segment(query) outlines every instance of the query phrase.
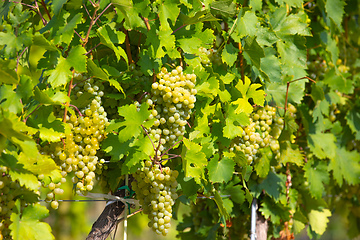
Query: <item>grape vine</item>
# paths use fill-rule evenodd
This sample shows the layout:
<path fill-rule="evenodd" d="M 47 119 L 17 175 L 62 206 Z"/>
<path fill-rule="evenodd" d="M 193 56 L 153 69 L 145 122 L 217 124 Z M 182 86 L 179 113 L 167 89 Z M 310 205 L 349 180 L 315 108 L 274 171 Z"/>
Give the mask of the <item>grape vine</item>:
<path fill-rule="evenodd" d="M 209 1 L 147 0 L 121 1 L 115 0 L 93 1 L 50 1 L 1 1 L 0 6 L 0 143 L 0 239 L 60 239 L 62 234 L 54 224 L 68 211 L 61 202 L 81 197 L 91 201 L 120 200 L 114 205 L 110 201 L 107 207 L 139 200 L 141 206 L 128 216 L 142 211 L 148 218 L 148 226 L 157 234 L 167 236 L 177 235 L 180 239 L 245 239 L 249 237 L 251 204 L 257 200 L 257 214 L 266 228 L 266 239 L 293 239 L 297 234 L 306 232 L 310 239 L 326 238 L 333 219 L 338 219 L 345 234 L 351 239 L 360 235 L 357 225 L 359 221 L 360 151 L 360 84 L 358 4 L 354 1 L 337 0 L 311 1 L 240 1 L 225 0 Z M 69 218 L 70 226 L 85 226 L 85 211 L 92 209 L 85 203 L 80 208 L 70 204 L 69 211 L 79 216 Z M 63 229 L 69 239 L 84 239 L 86 234 Z M 119 188 L 125 192 L 119 200 Z M 177 233 L 170 233 L 174 227 L 176 223 Z M 135 223 L 130 216 L 128 226 Z"/>

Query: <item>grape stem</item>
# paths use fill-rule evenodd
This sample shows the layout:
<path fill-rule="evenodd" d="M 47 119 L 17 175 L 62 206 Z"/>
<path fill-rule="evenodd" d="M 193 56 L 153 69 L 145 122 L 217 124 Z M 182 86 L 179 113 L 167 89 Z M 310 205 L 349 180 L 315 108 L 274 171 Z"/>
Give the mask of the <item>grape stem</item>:
<path fill-rule="evenodd" d="M 285 100 L 284 115 L 285 116 L 287 109 L 288 99 L 288 95 L 290 84 L 297 81 L 305 79 L 307 79 L 313 82 L 314 83 L 315 83 L 317 82 L 309 77 L 305 76 L 305 77 L 300 78 L 290 81 L 287 82 L 287 87 Z M 284 123 L 285 125 L 285 122 Z"/>
<path fill-rule="evenodd" d="M 17 58 L 17 62 L 15 72 L 19 71 L 18 70 L 19 63 L 20 59 L 25 52 L 28 48 L 29 47 L 26 47 Z"/>
<path fill-rule="evenodd" d="M 27 119 L 40 107 L 44 104 L 40 103 L 27 117 L 22 121 L 25 123 L 26 123 Z"/>
<path fill-rule="evenodd" d="M 127 214 L 127 218 L 128 218 L 137 214 L 143 211 L 143 209 L 141 208 L 136 211 L 128 215 Z M 124 220 L 126 218 L 123 217 L 119 219 L 118 218 L 117 222 L 120 222 Z"/>
<path fill-rule="evenodd" d="M 150 94 L 148 92 L 144 92 L 140 97 L 138 101 L 139 102 L 141 102 L 141 100 L 145 95 Z"/>
<path fill-rule="evenodd" d="M 69 105 L 69 106 L 74 108 L 79 114 L 81 116 L 83 116 L 79 109 L 74 105 L 70 104 Z"/>
<path fill-rule="evenodd" d="M 180 140 L 174 144 L 163 153 L 160 157 L 160 158 L 165 155 L 166 155 L 168 151 L 174 147 L 182 141 L 182 139 Z"/>
<path fill-rule="evenodd" d="M 46 13 L 50 20 L 51 20 L 51 17 L 46 5 L 44 1 L 45 0 L 41 0 L 41 5 L 43 6 Z"/>
<path fill-rule="evenodd" d="M 150 140 L 153 146 L 153 149 L 155 149 L 155 146 L 149 135 L 147 131 L 143 125 L 141 125 L 141 126 Z"/>
<path fill-rule="evenodd" d="M 99 43 L 94 47 L 90 49 L 87 53 L 84 54 L 87 55 L 93 51 L 91 50 L 93 50 L 99 46 L 100 44 L 101 46 L 101 42 Z M 83 40 L 79 34 L 75 31 L 82 40 Z"/>
<path fill-rule="evenodd" d="M 74 88 L 79 84 L 86 81 L 92 77 L 88 77 L 90 78 L 87 78 L 79 82 L 77 82 L 77 83 L 72 85 L 72 88 Z"/>
<path fill-rule="evenodd" d="M 128 58 L 128 60 L 129 64 L 133 63 L 133 61 L 131 53 L 129 38 L 128 31 L 126 30 L 124 30 L 125 34 L 125 39 L 126 51 Z"/>
<path fill-rule="evenodd" d="M 73 85 L 74 73 L 75 73 L 73 69 L 73 75 L 71 80 L 69 84 L 68 95 L 69 99 L 70 98 L 71 92 L 73 86 L 72 83 Z M 68 103 L 65 103 L 65 109 L 64 111 L 63 122 L 66 123 L 67 109 L 68 106 L 69 108 L 70 102 L 66 102 Z"/>

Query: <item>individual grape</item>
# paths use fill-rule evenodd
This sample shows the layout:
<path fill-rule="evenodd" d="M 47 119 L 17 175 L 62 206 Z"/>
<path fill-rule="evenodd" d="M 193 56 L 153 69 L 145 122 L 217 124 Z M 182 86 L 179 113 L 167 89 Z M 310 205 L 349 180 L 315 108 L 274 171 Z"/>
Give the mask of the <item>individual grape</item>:
<path fill-rule="evenodd" d="M 50 204 L 53 209 L 58 209 L 59 204 L 58 201 L 52 201 L 51 204 Z"/>

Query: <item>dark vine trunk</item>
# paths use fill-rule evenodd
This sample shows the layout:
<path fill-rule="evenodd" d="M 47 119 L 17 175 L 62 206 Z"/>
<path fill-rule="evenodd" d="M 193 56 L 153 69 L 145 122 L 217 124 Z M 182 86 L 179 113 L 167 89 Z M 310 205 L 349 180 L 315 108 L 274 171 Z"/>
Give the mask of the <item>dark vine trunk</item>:
<path fill-rule="evenodd" d="M 90 232 L 86 239 L 87 240 L 105 240 L 111 232 L 115 229 L 119 219 L 124 210 L 124 205 L 125 204 L 120 201 L 118 201 L 111 204 L 107 205 L 101 214 L 98 218 L 94 223 Z"/>
<path fill-rule="evenodd" d="M 124 211 L 125 207 L 124 203 L 120 201 L 117 201 L 107 205 L 96 221 L 94 223 L 91 230 L 86 239 L 87 240 L 105 240 L 116 227 L 118 223 L 122 220 L 121 216 Z M 118 196 L 124 198 L 125 196 L 125 190 L 123 189 L 118 191 L 113 195 Z"/>

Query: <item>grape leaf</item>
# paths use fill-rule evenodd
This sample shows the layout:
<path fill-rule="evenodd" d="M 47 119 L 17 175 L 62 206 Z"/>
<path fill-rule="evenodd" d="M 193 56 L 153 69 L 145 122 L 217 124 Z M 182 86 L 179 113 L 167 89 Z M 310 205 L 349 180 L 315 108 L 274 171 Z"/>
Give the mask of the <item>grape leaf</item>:
<path fill-rule="evenodd" d="M 249 5 L 254 11 L 260 11 L 262 8 L 262 0 L 250 0 Z"/>
<path fill-rule="evenodd" d="M 234 161 L 228 158 L 224 158 L 219 161 L 218 162 L 219 156 L 216 154 L 210 161 L 207 167 L 208 171 L 209 179 L 212 182 L 216 183 L 220 183 L 225 182 L 226 183 L 231 180 L 231 179 L 233 175 L 235 163 Z"/>
<path fill-rule="evenodd" d="M 272 158 L 272 152 L 270 148 L 265 148 L 260 150 L 261 152 L 261 157 L 255 163 L 254 168 L 257 173 L 258 176 L 262 178 L 264 178 L 268 175 L 270 168 L 270 162 Z"/>
<path fill-rule="evenodd" d="M 139 135 L 143 130 L 141 126 L 142 125 L 147 128 L 151 126 L 153 124 L 154 120 L 154 119 L 145 122 L 148 118 L 150 114 L 150 112 L 148 109 L 148 105 L 146 104 L 142 104 L 139 110 L 139 112 L 134 104 L 130 104 L 132 105 L 127 105 L 120 107 L 118 111 L 119 115 L 124 117 L 124 121 L 120 122 L 118 122 L 116 126 L 119 127 L 125 127 L 119 131 L 119 141 L 124 142 L 132 138 L 132 137 L 137 138 Z"/>
<path fill-rule="evenodd" d="M 360 167 L 359 163 L 360 159 L 357 151 L 353 151 L 349 152 L 344 148 L 335 148 L 335 155 L 331 158 L 328 166 L 328 170 L 333 172 L 334 178 L 341 188 L 343 180 L 352 185 L 360 182 L 359 175 L 360 177 Z"/>
<path fill-rule="evenodd" d="M 197 30 L 194 35 L 194 37 L 198 38 L 202 43 L 203 45 L 207 45 L 210 46 L 206 48 L 208 48 L 212 47 L 213 43 L 216 39 L 216 37 L 213 30 L 209 28 L 205 28 L 204 31 L 201 31 L 201 29 Z"/>
<path fill-rule="evenodd" d="M 302 8 L 303 2 L 302 0 L 276 0 L 275 3 L 276 1 L 279 5 L 283 5 L 286 4 L 290 6 L 290 7 L 294 6 L 292 7 Z"/>
<path fill-rule="evenodd" d="M 315 161 L 317 162 L 315 162 L 310 161 L 305 164 L 304 169 L 305 173 L 304 174 L 309 184 L 309 187 L 310 193 L 313 197 L 317 199 L 322 198 L 322 195 L 325 190 L 325 188 L 324 184 L 328 184 L 329 182 L 329 173 L 325 162 Z"/>
<path fill-rule="evenodd" d="M 257 17 L 253 11 L 246 11 L 244 15 L 240 18 L 238 19 L 236 27 L 232 35 L 236 35 L 233 37 L 236 42 L 240 42 L 239 40 L 244 37 L 247 36 L 253 37 L 256 35 L 259 21 Z"/>
<path fill-rule="evenodd" d="M 25 46 L 29 46 L 31 43 L 31 37 L 29 33 L 23 33 L 16 35 L 13 32 L 15 31 L 9 26 L 8 25 L 9 28 L 7 32 L 0 32 L 0 45 L 2 45 L 2 46 L 6 45 L 7 46 L 3 48 L 5 53 L 8 56 L 15 56 L 16 52 L 22 50 L 25 44 Z"/>
<path fill-rule="evenodd" d="M 90 59 L 88 57 L 87 62 L 87 70 L 89 75 L 95 77 L 96 77 L 103 80 L 109 80 L 108 75 L 99 67 Z"/>
<path fill-rule="evenodd" d="M 211 9 L 215 14 L 213 15 L 222 15 L 222 16 L 231 18 L 232 17 L 236 14 L 236 4 L 231 0 L 220 0 L 218 1 L 213 1 L 211 4 Z"/>
<path fill-rule="evenodd" d="M 261 58 L 261 70 L 269 77 L 269 81 L 272 82 L 277 82 L 281 80 L 282 72 L 281 64 L 279 58 L 275 56 L 275 53 L 269 48 L 265 48 L 265 57 L 263 58 Z"/>
<path fill-rule="evenodd" d="M 21 100 L 19 95 L 14 92 L 12 85 L 5 84 L 1 86 L 0 87 L 0 97 L 1 95 L 0 108 L 1 108 L 5 109 L 15 114 L 20 113 L 23 107 L 21 103 Z"/>
<path fill-rule="evenodd" d="M 297 165 L 298 166 L 303 166 L 304 162 L 304 157 L 297 145 L 294 150 L 291 146 L 287 146 L 286 149 L 281 151 L 281 155 L 280 160 L 283 165 L 286 165 L 286 163 L 293 163 Z"/>
<path fill-rule="evenodd" d="M 111 22 L 113 23 L 107 24 L 97 29 L 98 35 L 100 39 L 101 43 L 105 45 L 114 51 L 118 61 L 120 61 L 121 57 L 123 57 L 124 58 L 127 63 L 129 61 L 125 52 L 121 47 L 116 45 L 123 43 L 125 40 L 125 36 L 124 32 L 116 31 L 115 26 L 116 22 Z"/>
<path fill-rule="evenodd" d="M 204 173 L 204 168 L 207 164 L 208 163 L 205 155 L 202 151 L 202 146 L 193 142 L 189 141 L 188 139 L 184 138 L 183 141 L 185 148 L 183 148 L 183 151 L 181 155 L 183 158 L 183 168 L 185 172 L 185 177 L 193 177 L 196 183 L 200 184 L 201 183 L 201 179 L 205 178 Z"/>
<path fill-rule="evenodd" d="M 32 43 L 33 45 L 41 47 L 47 50 L 56 51 L 57 51 L 57 47 L 51 42 L 46 39 L 43 34 L 36 33 L 32 38 Z"/>
<path fill-rule="evenodd" d="M 237 59 L 237 55 L 239 51 L 238 49 L 233 46 L 233 44 L 229 43 L 231 44 L 226 44 L 223 50 L 222 55 L 222 60 L 229 65 L 229 67 L 233 66 L 233 65 Z"/>
<path fill-rule="evenodd" d="M 308 137 L 308 142 L 310 149 L 314 154 L 317 157 L 321 159 L 327 158 L 333 158 L 335 157 L 336 145 L 335 146 L 336 139 L 334 135 L 330 133 L 318 133 L 314 134 L 309 134 Z"/>
<path fill-rule="evenodd" d="M 197 37 L 192 36 L 191 38 L 186 38 L 176 39 L 176 40 L 178 44 L 177 45 L 186 53 L 194 54 L 198 54 L 199 48 L 202 46 L 203 42 Z"/>
<path fill-rule="evenodd" d="M 195 202 L 197 198 L 198 195 L 197 192 L 200 187 L 195 181 L 194 178 L 189 177 L 185 177 L 184 172 L 179 170 L 179 175 L 177 179 L 177 180 L 180 185 L 182 191 L 185 196 L 189 199 Z"/>
<path fill-rule="evenodd" d="M 313 115 L 313 122 L 315 123 L 317 120 L 320 123 L 322 123 L 324 118 L 323 115 L 328 116 L 329 114 L 329 102 L 325 100 L 317 102 L 315 108 L 314 106 Z"/>
<path fill-rule="evenodd" d="M 37 175 L 39 174 L 50 175 L 56 176 L 56 175 L 55 171 L 59 170 L 59 168 L 56 164 L 53 159 L 46 155 L 43 155 L 38 153 L 34 154 L 34 157 L 29 155 L 28 153 L 21 152 L 19 155 L 18 162 L 24 165 L 24 168 L 28 170 Z"/>
<path fill-rule="evenodd" d="M 360 140 L 360 109 L 357 109 L 355 108 L 350 111 L 349 110 L 345 118 L 347 122 L 347 124 L 355 136 L 356 139 L 359 140 Z"/>
<path fill-rule="evenodd" d="M 112 157 L 111 161 L 117 161 L 123 158 L 129 152 L 131 148 L 130 145 L 133 141 L 132 137 L 128 140 L 124 142 L 119 141 L 119 136 L 111 133 L 109 134 L 108 134 L 106 139 L 102 142 L 102 149 Z"/>
<path fill-rule="evenodd" d="M 328 85 L 328 86 L 341 92 L 347 94 L 349 94 L 353 93 L 354 90 L 353 81 L 352 79 L 348 79 L 344 76 L 343 75 L 339 75 L 333 67 L 332 69 L 325 74 L 324 79 L 324 83 Z"/>
<path fill-rule="evenodd" d="M 280 193 L 282 193 L 285 188 L 285 186 L 286 176 L 279 174 L 273 173 L 275 172 L 270 171 L 265 179 L 259 184 L 257 184 L 249 185 L 249 189 L 257 194 L 255 195 L 258 196 L 262 193 L 263 190 L 277 202 L 280 200 Z"/>
<path fill-rule="evenodd" d="M 200 22 L 211 21 L 216 21 L 220 19 L 215 18 L 211 13 L 206 10 L 202 10 L 202 11 L 195 12 L 197 13 L 192 17 L 189 17 L 185 15 L 180 12 L 180 16 L 183 21 L 183 26 L 200 23 Z"/>
<path fill-rule="evenodd" d="M 176 50 L 175 45 L 175 37 L 172 33 L 171 31 L 160 31 L 158 34 L 158 38 L 160 39 L 160 43 L 155 56 L 156 58 L 160 58 L 164 56 L 165 56 L 166 53 L 170 58 L 176 58 L 180 57 L 180 53 Z"/>
<path fill-rule="evenodd" d="M 271 199 L 267 198 L 265 198 L 262 202 L 259 210 L 265 218 L 266 219 L 270 218 L 271 222 L 275 224 L 280 224 L 280 221 L 285 221 L 289 220 L 289 208 L 282 205 L 278 203 L 274 203 Z"/>
<path fill-rule="evenodd" d="M 11 176 L 12 181 L 18 180 L 21 186 L 24 186 L 29 189 L 35 191 L 37 191 L 39 187 L 39 182 L 37 178 L 34 174 L 30 173 L 22 172 L 17 169 L 15 170 L 17 171 L 9 171 L 9 175 Z"/>
<path fill-rule="evenodd" d="M 223 201 L 218 191 L 215 191 L 214 194 L 214 200 L 218 207 L 219 211 L 222 216 L 224 216 L 225 220 L 229 219 L 230 217 L 226 209 L 225 209 Z"/>
<path fill-rule="evenodd" d="M 261 59 L 261 58 L 265 57 L 265 54 L 263 49 L 258 43 L 256 39 L 257 38 L 252 38 L 250 37 L 245 39 L 244 49 L 243 53 L 249 64 L 251 63 L 254 66 L 258 69 L 260 69 Z"/>
<path fill-rule="evenodd" d="M 70 98 L 68 97 L 66 93 L 62 92 L 54 92 L 53 89 L 49 89 L 43 90 L 41 91 L 37 85 L 34 89 L 34 98 L 40 103 L 46 105 L 56 105 L 54 104 L 62 105 L 63 103 L 70 102 Z"/>
<path fill-rule="evenodd" d="M 235 104 L 238 106 L 237 107 L 235 111 L 237 113 L 245 112 L 243 113 L 251 113 L 253 109 L 252 105 L 247 101 L 251 98 L 253 100 L 254 104 L 262 106 L 264 104 L 265 94 L 264 90 L 256 90 L 261 87 L 263 86 L 260 84 L 251 84 L 251 82 L 249 78 L 245 76 L 244 82 L 240 81 L 238 83 L 235 87 L 237 89 L 241 92 L 242 96 L 242 98 L 238 98 L 237 100 L 232 102 L 231 104 Z"/>
<path fill-rule="evenodd" d="M 217 96 L 219 89 L 219 80 L 215 77 L 211 77 L 196 87 L 197 90 L 199 95 L 201 96 L 205 96 L 212 99 Z"/>
<path fill-rule="evenodd" d="M 29 98 L 33 96 L 33 94 L 32 90 L 34 86 L 34 84 L 32 81 L 31 77 L 30 77 L 26 75 L 21 75 L 20 78 L 20 83 L 17 87 L 16 89 L 16 93 L 24 100 L 26 101 L 30 99 Z"/>
<path fill-rule="evenodd" d="M 54 88 L 57 87 L 67 84 L 70 80 L 70 77 L 72 74 L 70 70 L 70 67 L 66 59 L 61 56 L 59 58 L 56 66 L 55 69 L 51 70 L 47 70 L 45 74 L 49 76 L 48 81 Z"/>
<path fill-rule="evenodd" d="M 241 185 L 236 185 L 234 186 L 227 186 L 226 189 L 221 192 L 222 194 L 226 195 L 230 195 L 231 201 L 232 199 L 235 203 L 242 204 L 245 200 L 245 194 L 243 190 Z"/>
<path fill-rule="evenodd" d="M 17 84 L 19 81 L 17 73 L 11 68 L 13 68 L 12 63 L 12 61 L 6 60 L 8 61 L 0 60 L 0 72 L 1 76 L 2 76 L 0 80 L 2 83 L 9 84 Z"/>
<path fill-rule="evenodd" d="M 11 230 L 11 235 L 14 240 L 32 239 L 37 240 L 50 240 L 55 239 L 51 232 L 51 227 L 46 223 L 38 221 L 42 219 L 49 215 L 49 211 L 47 210 L 45 206 L 41 206 L 40 204 L 30 205 L 24 208 L 24 209 L 21 215 L 20 210 L 20 200 L 17 200 L 16 203 L 17 211 L 12 213 L 10 218 L 12 222 L 9 227 L 12 231 Z"/>
<path fill-rule="evenodd" d="M 345 11 L 344 12 L 345 1 L 341 0 L 327 0 L 325 4 L 325 10 L 327 13 L 329 18 L 331 18 L 340 30 L 342 30 L 342 26 L 341 25 Z"/>
<path fill-rule="evenodd" d="M 2 135 L 16 145 L 20 147 L 20 149 L 30 157 L 32 157 L 38 154 L 38 152 L 35 141 L 28 135 L 36 133 L 37 131 L 36 129 L 29 127 L 22 121 L 20 121 L 16 115 L 4 110 L 0 109 L 0 134 Z M 27 132 L 29 134 L 24 134 Z"/>
<path fill-rule="evenodd" d="M 311 34 L 306 22 L 306 15 L 304 11 L 300 11 L 295 14 L 287 14 L 287 12 L 286 7 L 280 7 L 282 8 L 278 8 L 273 14 L 277 16 L 273 18 L 271 18 L 271 23 L 273 28 L 277 35 L 281 38 L 283 38 L 288 35 L 290 35 L 311 36 Z"/>
<path fill-rule="evenodd" d="M 225 137 L 231 139 L 241 135 L 243 130 L 241 126 L 241 125 L 245 126 L 249 124 L 249 118 L 246 113 L 243 112 L 237 113 L 234 105 L 229 105 L 226 111 L 225 125 L 223 129 L 224 138 Z"/>
<path fill-rule="evenodd" d="M 294 40 L 292 41 L 278 41 L 277 44 L 278 51 L 281 57 L 281 62 L 285 65 L 283 68 L 286 66 L 291 70 L 294 68 L 298 68 L 303 69 L 306 67 L 306 49 L 302 42 L 294 38 Z M 305 76 L 306 74 L 301 75 L 297 74 L 299 75 L 295 75 L 294 74 L 295 78 L 299 78 Z"/>
<path fill-rule="evenodd" d="M 55 35 L 55 43 L 60 43 L 62 42 L 68 44 L 71 42 L 74 36 L 74 30 L 77 26 L 82 20 L 82 15 L 81 13 L 77 13 L 77 14 L 73 16 L 71 20 L 64 24 L 64 26 L 59 28 L 59 32 L 58 30 L 56 37 Z M 78 45 L 79 47 L 81 46 L 79 45 Z"/>
<path fill-rule="evenodd" d="M 229 84 L 235 79 L 235 75 L 229 72 L 227 72 L 226 75 L 221 75 L 220 78 L 223 82 L 225 84 Z"/>
<path fill-rule="evenodd" d="M 165 0 L 164 2 L 160 4 L 159 11 L 159 19 L 161 24 L 160 29 L 162 31 L 166 31 L 171 30 L 168 20 L 171 20 L 174 26 L 176 21 L 176 20 L 180 12 L 180 9 L 177 2 L 172 0 Z"/>
<path fill-rule="evenodd" d="M 51 7 L 53 10 L 55 15 L 58 15 L 63 7 L 63 5 L 68 1 L 66 0 L 59 0 L 55 2 L 53 2 L 55 3 L 51 5 Z"/>
<path fill-rule="evenodd" d="M 14 152 L 8 154 L 4 153 L 1 154 L 0 161 L 1 165 L 4 166 L 8 167 L 9 171 L 9 175 L 11 176 L 12 181 L 14 181 L 18 180 L 21 186 L 24 186 L 31 190 L 35 191 L 37 190 L 39 186 L 37 177 L 32 173 L 24 168 L 24 166 L 18 162 L 17 157 L 18 159 L 18 155 Z"/>
<path fill-rule="evenodd" d="M 313 231 L 318 234 L 321 235 L 325 232 L 329 220 L 328 218 L 332 215 L 330 211 L 328 209 L 316 210 L 312 209 L 308 215 L 309 221 L 310 226 Z"/>
<path fill-rule="evenodd" d="M 74 68 L 75 71 L 80 72 L 85 72 L 86 70 L 86 54 L 85 56 L 86 50 L 81 45 L 77 45 L 71 49 L 66 59 L 67 63 Z"/>

